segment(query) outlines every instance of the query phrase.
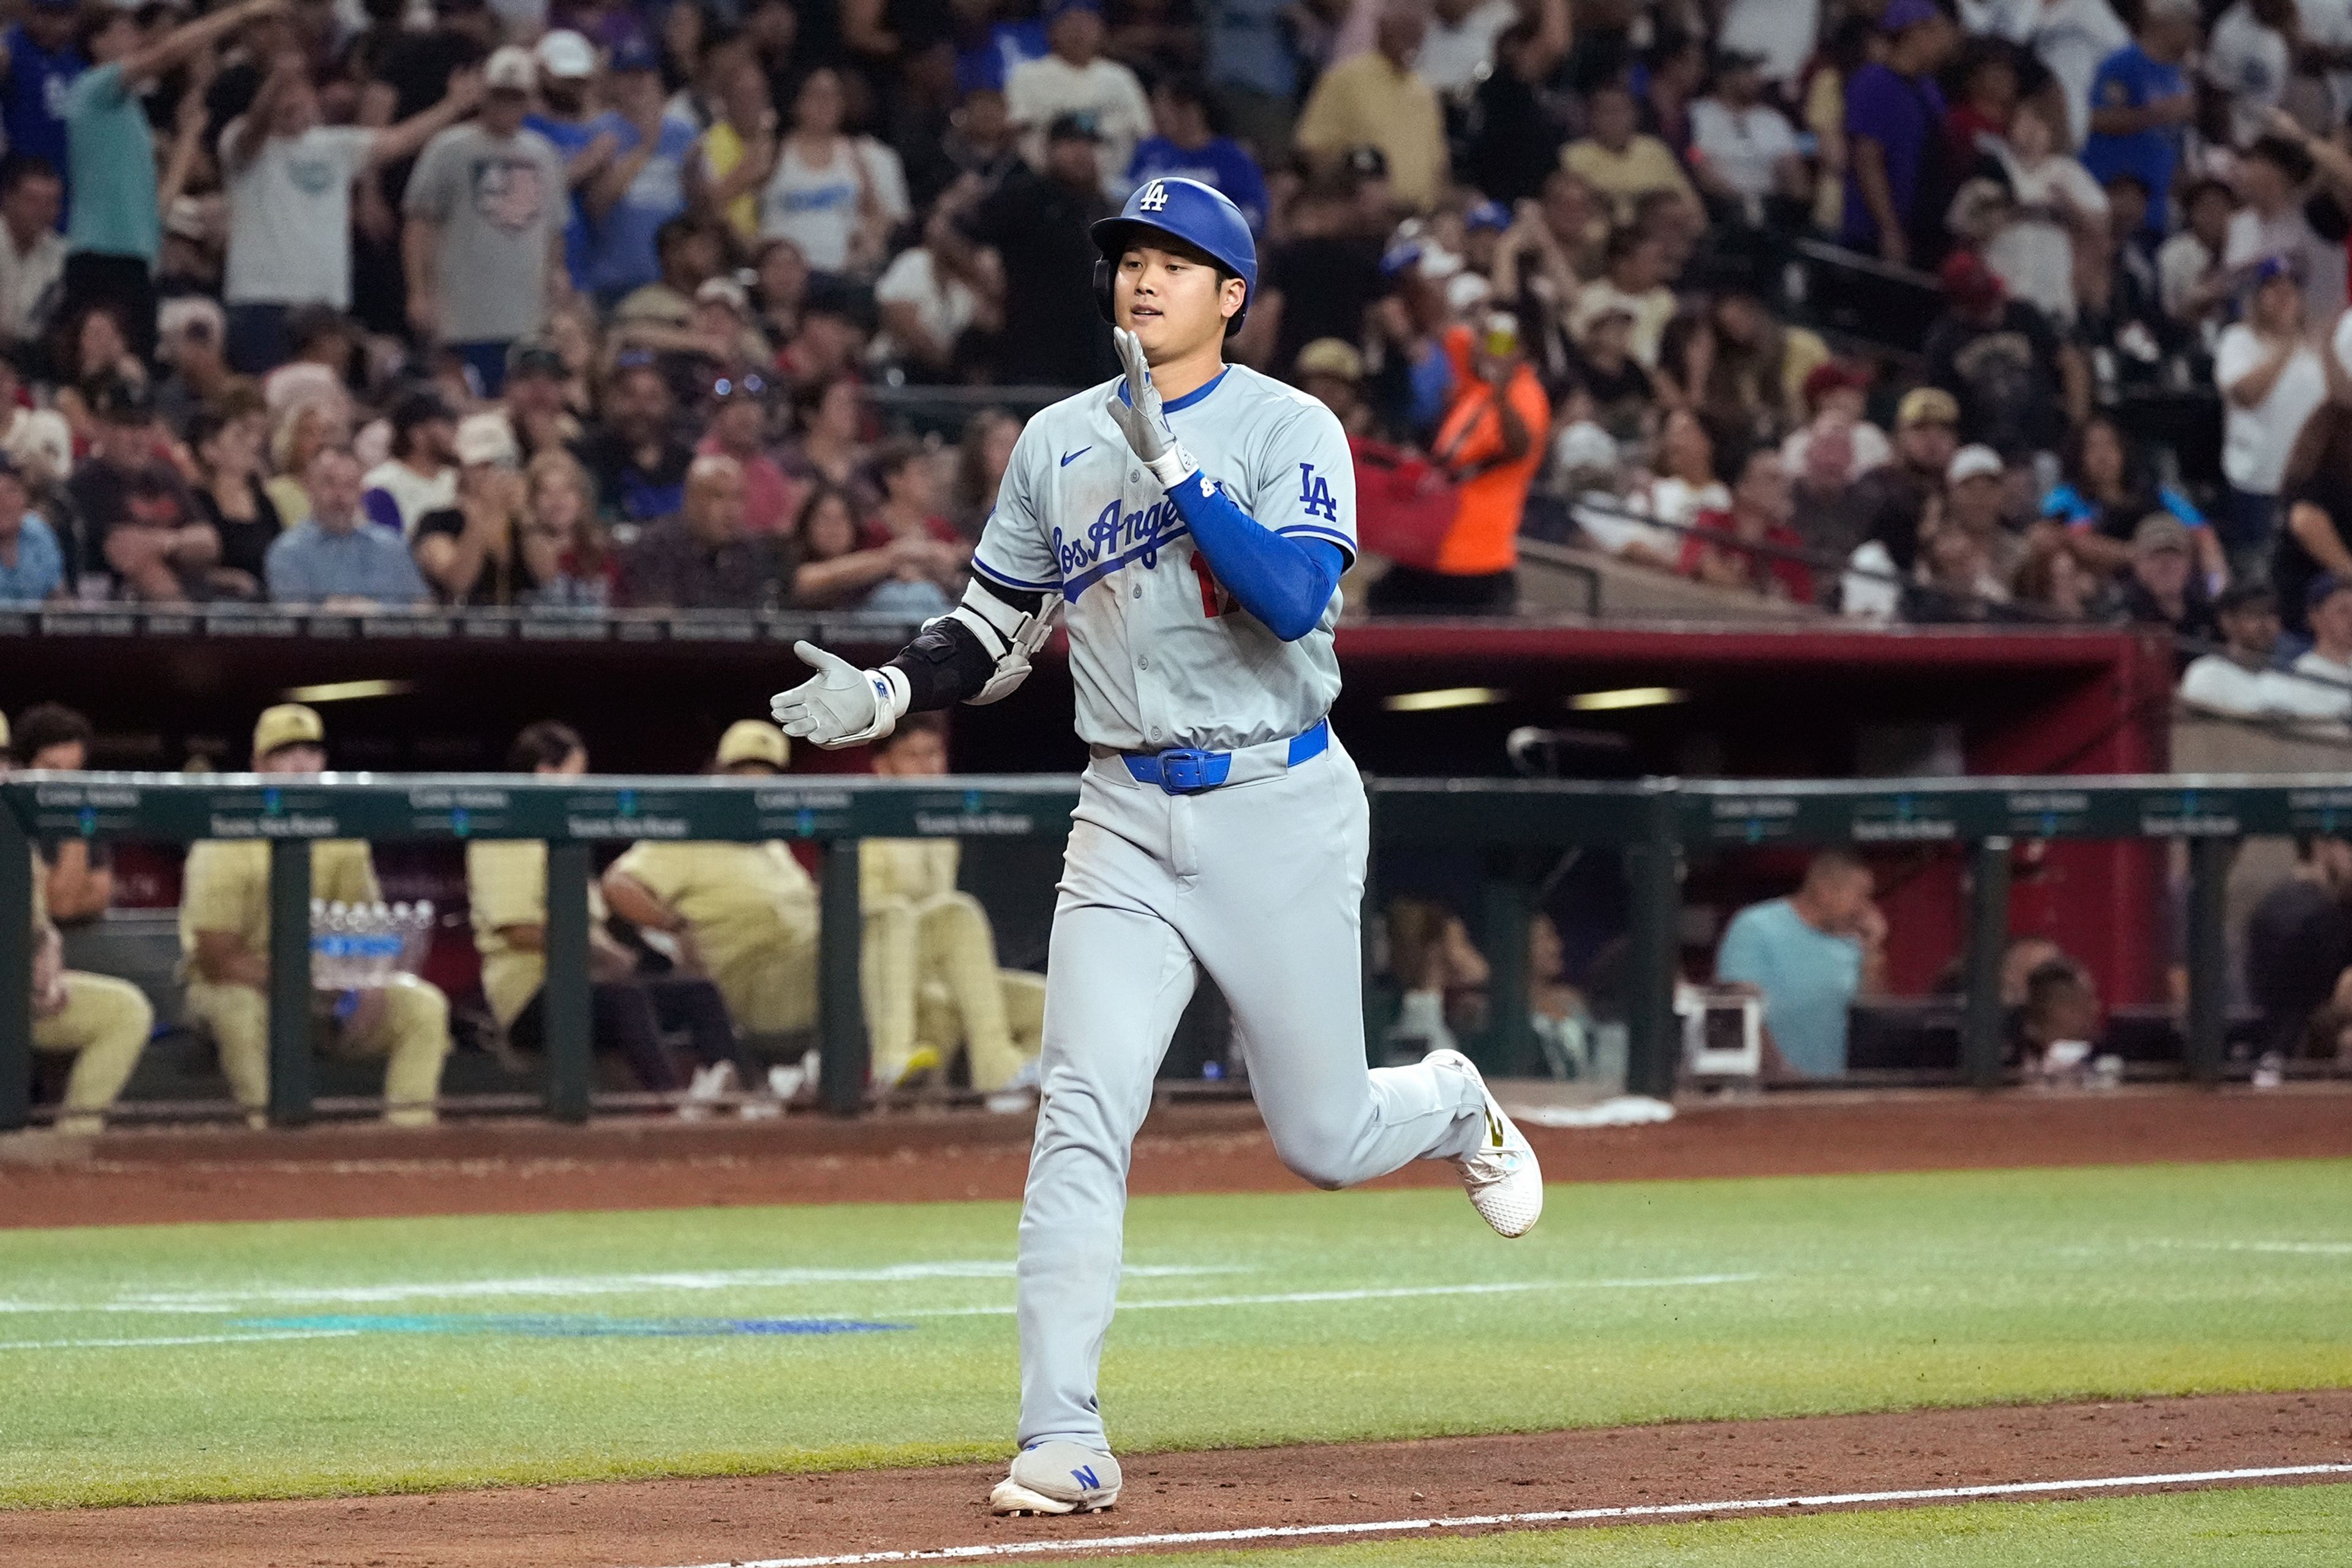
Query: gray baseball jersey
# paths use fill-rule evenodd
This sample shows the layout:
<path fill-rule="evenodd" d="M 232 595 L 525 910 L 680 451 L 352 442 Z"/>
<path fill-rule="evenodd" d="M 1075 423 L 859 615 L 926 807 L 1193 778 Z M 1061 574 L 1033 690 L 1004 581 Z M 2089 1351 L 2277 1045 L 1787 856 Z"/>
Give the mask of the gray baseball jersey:
<path fill-rule="evenodd" d="M 1024 1447 L 1057 1438 L 1108 1448 L 1096 1383 L 1117 1294 L 1129 1152 L 1176 1023 L 1202 973 L 1224 994 L 1253 1089 L 1282 1159 L 1318 1186 L 1352 1185 L 1416 1159 L 1460 1157 L 1483 1131 L 1483 1099 L 1474 1080 L 1437 1066 L 1366 1070 L 1361 1014 L 1360 914 L 1368 839 L 1367 803 L 1355 766 L 1336 737 L 1321 747 L 1290 748 L 1279 770 L 1197 794 L 1170 794 L 1138 778 L 1121 757 L 1097 757 L 1085 772 L 1059 889 L 1048 961 L 1039 1114 L 1020 1228 L 1017 1311 L 1024 1382 L 1018 1438 Z M 1189 747 L 1223 751 L 1297 738 L 1325 717 L 1340 684 L 1332 642 L 1337 593 L 1314 630 L 1288 644 L 1230 603 L 1176 511 L 1104 409 L 1117 381 L 1061 402 L 1030 421 L 1017 445 L 972 564 L 999 585 L 1061 595 L 1068 625 L 1079 733 L 1092 744 L 1131 752 Z M 1318 402 L 1238 366 L 1164 410 L 1202 471 L 1261 526 L 1355 551 L 1352 460 L 1338 420 Z"/>
<path fill-rule="evenodd" d="M 1115 380 L 1056 403 L 1030 420 L 1018 440 L 972 563 L 979 575 L 1008 588 L 1058 593 L 1064 601 L 1081 739 L 1127 752 L 1186 747 L 1223 750 L 1298 735 L 1326 715 L 1341 685 L 1332 638 L 1341 602 L 1336 592 L 1317 629 L 1286 644 L 1222 593 L 1183 521 L 1104 409 L 1120 383 Z M 1252 519 L 1281 534 L 1327 541 L 1355 555 L 1355 494 L 1351 456 L 1339 421 L 1319 401 L 1247 368 L 1234 366 L 1199 390 L 1163 405 L 1170 425 L 1202 470 Z"/>

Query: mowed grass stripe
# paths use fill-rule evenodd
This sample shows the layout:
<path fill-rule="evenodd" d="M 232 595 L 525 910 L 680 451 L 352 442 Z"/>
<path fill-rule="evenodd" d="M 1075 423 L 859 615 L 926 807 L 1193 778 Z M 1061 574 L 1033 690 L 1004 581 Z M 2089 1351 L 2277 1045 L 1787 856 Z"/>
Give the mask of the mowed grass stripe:
<path fill-rule="evenodd" d="M 1144 1199 L 1130 1215 L 1129 1260 L 1169 1275 L 1129 1281 L 1137 1300 L 1323 1294 L 1311 1303 L 1129 1312 L 1114 1330 L 1103 1391 L 1116 1441 L 1129 1452 L 2096 1397 L 2352 1385 L 2352 1162 L 1630 1184 L 1553 1189 L 1544 1225 L 1522 1242 L 1497 1242 L 1456 1194 L 1437 1190 Z M 953 1204 L 7 1232 L 0 1240 L 0 1289 L 22 1307 L 10 1338 L 167 1338 L 227 1323 L 134 1302 L 396 1292 L 404 1314 L 480 1312 L 479 1280 L 550 1279 L 550 1300 L 499 1293 L 501 1313 L 857 1320 L 914 1324 L 892 1334 L 609 1338 L 416 1332 L 233 1344 L 97 1348 L 0 1356 L 0 1505 L 26 1506 L 308 1495 L 680 1474 L 737 1474 L 1000 1458 L 1010 1446 L 1018 1366 L 1009 1323 L 1014 1205 Z M 698 1288 L 630 1287 L 579 1300 L 565 1281 L 688 1275 Z M 1704 1278 L 1724 1282 L 1613 1290 L 1576 1285 Z M 772 1282 L 701 1289 L 709 1274 L 750 1269 Z"/>

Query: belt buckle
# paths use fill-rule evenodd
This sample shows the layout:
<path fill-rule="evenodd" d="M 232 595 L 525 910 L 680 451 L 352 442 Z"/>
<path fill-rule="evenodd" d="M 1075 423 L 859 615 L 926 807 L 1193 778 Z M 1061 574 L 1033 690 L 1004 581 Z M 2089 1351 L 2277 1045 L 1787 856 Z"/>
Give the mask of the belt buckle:
<path fill-rule="evenodd" d="M 1214 786 L 1205 777 L 1210 753 L 1196 748 L 1179 748 L 1161 752 L 1157 755 L 1162 790 L 1171 795 L 1195 793 Z"/>

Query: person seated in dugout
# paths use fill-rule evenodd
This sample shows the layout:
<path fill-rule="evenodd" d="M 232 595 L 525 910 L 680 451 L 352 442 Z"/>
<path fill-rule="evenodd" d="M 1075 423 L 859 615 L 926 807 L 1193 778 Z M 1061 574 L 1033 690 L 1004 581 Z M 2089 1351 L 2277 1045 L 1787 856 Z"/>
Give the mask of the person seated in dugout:
<path fill-rule="evenodd" d="M 269 1082 L 269 844 L 257 838 L 198 841 L 186 858 L 180 920 L 187 1018 L 210 1033 L 236 1100 L 254 1127 L 266 1126 Z M 382 987 L 312 994 L 311 1033 L 315 1046 L 334 1055 L 385 1058 L 384 1120 L 394 1126 L 433 1125 L 442 1066 L 450 1047 L 447 999 L 438 988 L 413 974 L 398 973 Z M 327 764 L 323 722 L 313 708 L 288 702 L 264 710 L 253 731 L 252 771 L 288 778 L 316 774 Z M 383 900 L 368 845 L 356 840 L 322 840 L 310 844 L 312 899 L 348 905 L 374 905 Z"/>
<path fill-rule="evenodd" d="M 953 838 L 866 839 L 859 846 L 863 935 L 861 975 L 876 1082 L 898 1085 L 943 1069 L 960 1046 L 969 1049 L 971 1089 L 985 1094 L 1006 1089 L 1033 1076 L 1043 1038 L 1045 980 L 1038 974 L 1000 969 L 989 915 L 975 897 L 956 888 L 961 846 Z M 907 715 L 891 735 L 872 743 L 873 770 L 887 777 L 940 777 L 948 772 L 946 730 L 940 715 Z"/>
<path fill-rule="evenodd" d="M 737 1043 L 724 1001 L 710 980 L 689 974 L 638 975 L 636 955 L 604 931 L 606 912 L 599 889 L 589 886 L 591 1029 L 595 1047 L 618 1052 L 644 1089 L 658 1093 L 688 1092 L 681 1111 L 706 1114 L 709 1102 L 735 1086 Z M 481 958 L 483 994 L 509 1044 L 520 1050 L 539 1051 L 544 1041 L 547 845 L 541 840 L 475 840 L 466 846 L 467 887 L 475 941 Z M 556 721 L 541 721 L 524 728 L 509 751 L 509 771 L 559 777 L 578 776 L 588 770 L 588 752 L 577 731 Z M 664 1030 L 682 1030 L 698 1068 L 690 1082 L 664 1047 Z"/>
<path fill-rule="evenodd" d="M 661 842 L 636 842 L 604 872 L 601 887 L 613 912 L 645 931 L 674 942 L 680 971 L 715 983 L 739 1031 L 754 1036 L 797 1034 L 816 1024 L 818 910 L 815 884 L 783 843 Z M 764 721 L 743 721 L 727 730 L 716 754 L 716 770 L 741 777 L 772 776 L 782 772 L 790 754 L 783 732 Z"/>
<path fill-rule="evenodd" d="M 55 1127 L 61 1134 L 88 1135 L 101 1131 L 106 1113 L 119 1097 L 152 1032 L 153 1007 L 136 985 L 115 978 L 66 969 L 59 932 L 49 918 L 46 897 L 47 869 L 36 851 L 31 865 L 32 1044 L 37 1053 L 74 1057 Z M 0 776 L 10 771 L 10 736 L 5 715 L 0 715 Z"/>

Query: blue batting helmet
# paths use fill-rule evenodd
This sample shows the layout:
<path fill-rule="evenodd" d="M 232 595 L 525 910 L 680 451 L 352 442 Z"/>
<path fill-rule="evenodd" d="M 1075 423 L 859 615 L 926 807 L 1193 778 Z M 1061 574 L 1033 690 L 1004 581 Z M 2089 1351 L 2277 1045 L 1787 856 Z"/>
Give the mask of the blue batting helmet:
<path fill-rule="evenodd" d="M 1150 179 L 1130 195 L 1118 216 L 1094 223 L 1090 233 L 1103 258 L 1096 265 L 1094 283 L 1097 309 L 1106 320 L 1115 321 L 1112 273 L 1124 250 L 1150 232 L 1174 238 L 1206 254 L 1223 268 L 1239 277 L 1246 286 L 1243 308 L 1227 321 L 1228 333 L 1239 328 L 1256 292 L 1257 270 L 1255 243 L 1248 223 L 1235 205 L 1219 190 L 1193 179 L 1173 176 Z"/>

